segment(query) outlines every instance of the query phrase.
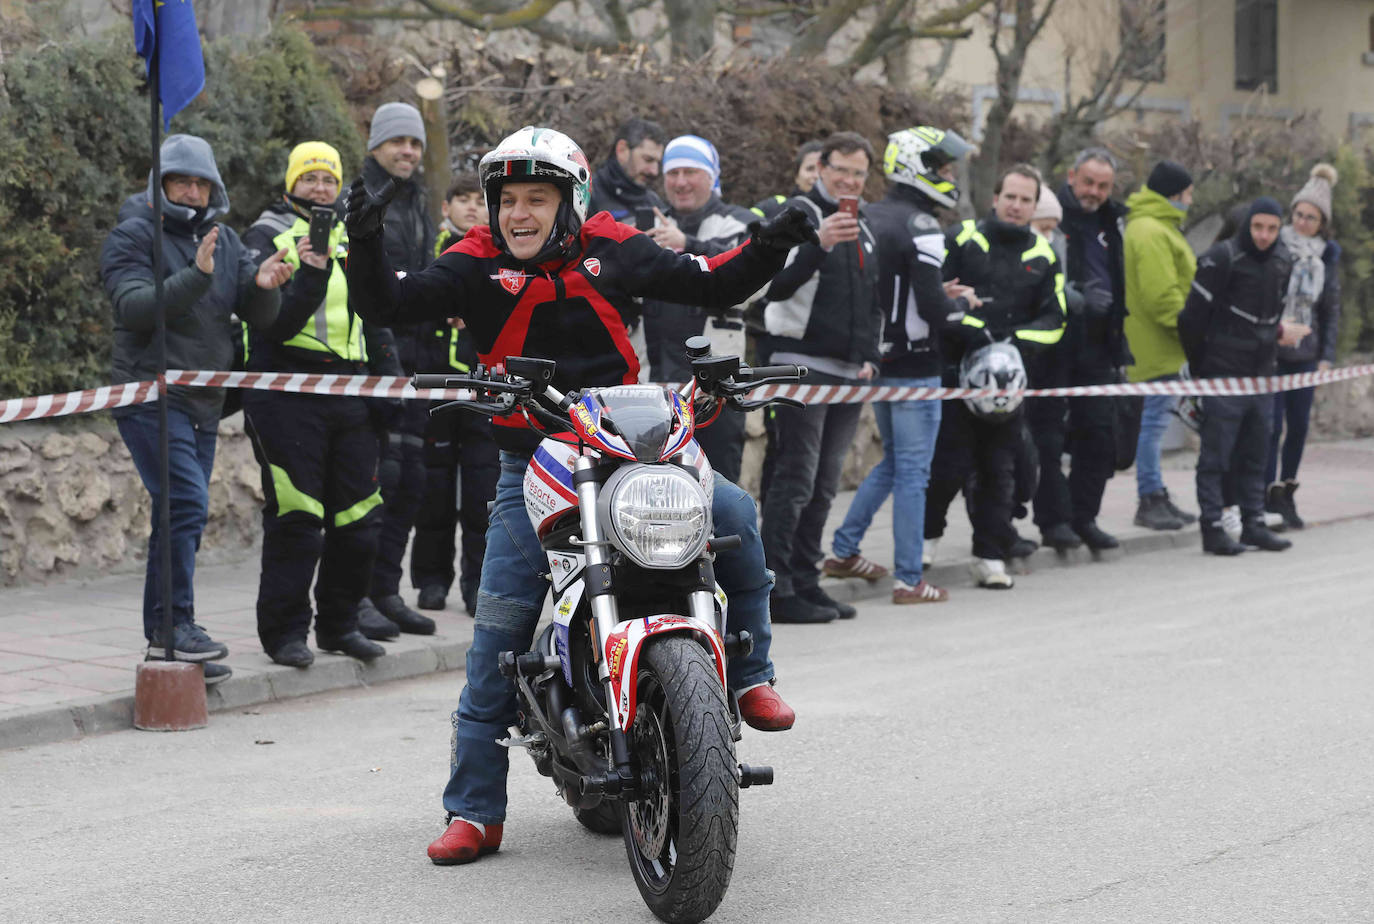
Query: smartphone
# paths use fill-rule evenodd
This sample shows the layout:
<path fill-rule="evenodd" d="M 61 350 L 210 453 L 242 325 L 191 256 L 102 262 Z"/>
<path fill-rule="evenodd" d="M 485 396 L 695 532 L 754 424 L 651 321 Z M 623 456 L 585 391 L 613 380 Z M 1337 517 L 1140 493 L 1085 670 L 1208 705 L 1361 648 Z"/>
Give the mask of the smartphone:
<path fill-rule="evenodd" d="M 647 231 L 655 226 L 656 222 L 656 216 L 653 208 L 636 208 L 633 213 L 636 230 Z"/>
<path fill-rule="evenodd" d="M 330 207 L 312 207 L 309 229 L 310 248 L 317 254 L 329 257 L 329 242 L 331 231 L 336 219 L 336 212 Z"/>
<path fill-rule="evenodd" d="M 851 216 L 857 219 L 859 210 L 859 197 L 844 196 L 838 198 L 838 210 Z"/>

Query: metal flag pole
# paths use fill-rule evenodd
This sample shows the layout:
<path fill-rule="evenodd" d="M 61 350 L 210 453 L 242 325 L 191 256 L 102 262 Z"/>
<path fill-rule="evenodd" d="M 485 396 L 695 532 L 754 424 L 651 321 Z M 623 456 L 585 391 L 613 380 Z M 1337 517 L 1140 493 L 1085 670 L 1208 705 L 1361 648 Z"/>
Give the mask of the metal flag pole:
<path fill-rule="evenodd" d="M 166 380 L 167 355 L 166 307 L 164 298 L 163 199 L 160 153 L 159 41 L 154 41 L 149 58 L 149 81 L 151 105 L 151 126 L 153 237 L 153 261 L 158 369 L 157 373 L 159 441 L 159 520 L 160 594 L 162 602 L 162 637 L 164 648 L 164 660 L 176 660 L 173 641 L 172 576 L 168 396 Z"/>

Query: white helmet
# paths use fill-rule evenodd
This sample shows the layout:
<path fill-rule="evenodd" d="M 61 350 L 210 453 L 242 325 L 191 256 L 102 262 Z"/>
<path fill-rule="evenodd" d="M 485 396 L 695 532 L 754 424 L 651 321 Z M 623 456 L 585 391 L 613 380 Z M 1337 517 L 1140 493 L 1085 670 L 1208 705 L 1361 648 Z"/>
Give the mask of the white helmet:
<path fill-rule="evenodd" d="M 1175 406 L 1170 410 L 1181 420 L 1183 424 L 1195 433 L 1199 432 L 1203 416 L 1202 396 L 1197 395 L 1181 395 L 1176 398 Z M 1190 366 L 1186 361 L 1179 370 L 1179 379 L 1184 382 L 1191 381 Z"/>
<path fill-rule="evenodd" d="M 1027 387 L 1027 377 L 1024 362 L 1019 351 L 1010 343 L 994 342 L 965 355 L 960 365 L 960 387 L 980 389 L 989 388 L 1020 391 Z M 1024 397 L 1018 394 L 1009 396 L 997 396 L 963 399 L 965 404 L 974 415 L 989 421 L 996 422 L 1008 420 L 1020 407 Z"/>
<path fill-rule="evenodd" d="M 499 189 L 507 182 L 551 182 L 563 192 L 563 201 L 554 230 L 544 252 L 565 247 L 579 232 L 589 210 L 591 173 L 587 159 L 578 145 L 566 134 L 547 128 L 526 126 L 502 140 L 495 148 L 481 159 L 478 170 L 479 180 L 486 202 L 492 236 L 498 247 L 506 248 L 498 229 Z M 534 263 L 546 258 L 542 252 Z"/>
<path fill-rule="evenodd" d="M 953 209 L 960 195 L 957 184 L 939 175 L 938 170 L 945 165 L 958 160 L 973 149 L 958 133 L 927 126 L 919 126 L 898 131 L 889 135 L 884 158 L 884 172 L 891 181 L 912 186 L 937 204 Z"/>

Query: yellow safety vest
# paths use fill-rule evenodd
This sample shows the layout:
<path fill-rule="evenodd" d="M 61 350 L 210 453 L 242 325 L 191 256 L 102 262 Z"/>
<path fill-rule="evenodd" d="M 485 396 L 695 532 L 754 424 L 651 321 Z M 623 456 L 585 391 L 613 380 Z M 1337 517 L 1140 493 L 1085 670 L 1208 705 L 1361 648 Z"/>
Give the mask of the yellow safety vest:
<path fill-rule="evenodd" d="M 333 259 L 325 298 L 298 334 L 283 342 L 285 346 L 328 353 L 350 361 L 367 361 L 362 319 L 349 310 L 347 284 L 343 261 L 348 251 L 347 232 L 342 222 L 337 222 L 331 231 L 328 252 Z M 309 234 L 309 222 L 298 216 L 292 225 L 272 239 L 276 249 L 287 248 L 285 262 L 298 269 L 301 263 L 297 249 L 297 240 Z"/>

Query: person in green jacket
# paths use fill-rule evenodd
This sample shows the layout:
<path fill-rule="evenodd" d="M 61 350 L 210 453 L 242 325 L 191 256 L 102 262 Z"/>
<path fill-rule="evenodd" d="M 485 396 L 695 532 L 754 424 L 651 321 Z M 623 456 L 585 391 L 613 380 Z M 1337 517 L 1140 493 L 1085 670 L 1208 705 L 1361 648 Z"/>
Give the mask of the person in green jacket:
<path fill-rule="evenodd" d="M 1123 327 L 1135 363 L 1126 370 L 1130 382 L 1176 379 L 1185 359 L 1176 324 L 1196 271 L 1196 258 L 1179 228 L 1192 200 L 1193 179 L 1185 168 L 1166 159 L 1154 167 L 1144 186 L 1127 199 L 1128 212 L 1124 237 L 1125 293 L 1127 312 Z M 1176 508 L 1169 496 L 1160 471 L 1160 448 L 1174 398 L 1168 396 L 1145 396 L 1135 462 L 1139 502 L 1135 524 L 1156 530 L 1176 530 L 1196 520 L 1196 516 Z"/>

